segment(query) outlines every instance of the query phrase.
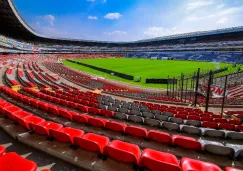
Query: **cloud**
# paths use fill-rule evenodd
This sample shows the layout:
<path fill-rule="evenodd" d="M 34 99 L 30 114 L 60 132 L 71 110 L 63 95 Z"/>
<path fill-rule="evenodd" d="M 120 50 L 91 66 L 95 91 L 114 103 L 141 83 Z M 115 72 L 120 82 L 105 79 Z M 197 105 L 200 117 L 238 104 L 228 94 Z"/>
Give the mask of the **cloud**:
<path fill-rule="evenodd" d="M 88 16 L 88 19 L 93 20 L 97 20 L 99 18 L 96 16 Z"/>
<path fill-rule="evenodd" d="M 110 32 L 104 32 L 105 35 L 110 36 L 126 36 L 127 34 L 127 32 L 123 31 L 114 31 Z"/>
<path fill-rule="evenodd" d="M 86 0 L 89 2 L 95 2 L 95 0 Z"/>
<path fill-rule="evenodd" d="M 117 13 L 109 13 L 104 16 L 104 18 L 112 20 L 115 19 L 119 19 L 122 15 L 121 14 L 116 12 Z"/>
<path fill-rule="evenodd" d="M 218 9 L 222 9 L 225 5 L 226 4 L 221 4 L 216 7 Z"/>
<path fill-rule="evenodd" d="M 144 31 L 144 35 L 146 35 L 148 37 L 158 37 L 170 35 L 177 34 L 181 33 L 181 31 L 180 31 L 175 27 L 170 29 L 162 27 L 150 26 L 152 27 L 150 27 L 146 30 Z"/>
<path fill-rule="evenodd" d="M 187 9 L 190 10 L 191 9 L 195 9 L 200 7 L 212 5 L 214 3 L 212 1 L 208 1 L 204 0 L 206 1 L 191 1 L 188 5 Z"/>
<path fill-rule="evenodd" d="M 103 3 L 107 3 L 107 0 L 103 0 Z"/>
<path fill-rule="evenodd" d="M 216 22 L 218 24 L 223 24 L 227 23 L 229 19 L 227 17 L 223 17 Z"/>
<path fill-rule="evenodd" d="M 50 15 L 45 15 L 41 17 L 41 18 L 47 22 L 52 26 L 54 25 L 55 17 L 54 16 L 49 14 Z"/>
<path fill-rule="evenodd" d="M 222 10 L 221 11 L 206 15 L 200 16 L 190 16 L 186 18 L 186 20 L 191 21 L 196 21 L 208 19 L 213 19 L 213 18 L 217 19 L 221 17 L 232 15 L 236 13 L 241 12 L 243 10 L 243 6 L 239 7 L 233 7 Z"/>

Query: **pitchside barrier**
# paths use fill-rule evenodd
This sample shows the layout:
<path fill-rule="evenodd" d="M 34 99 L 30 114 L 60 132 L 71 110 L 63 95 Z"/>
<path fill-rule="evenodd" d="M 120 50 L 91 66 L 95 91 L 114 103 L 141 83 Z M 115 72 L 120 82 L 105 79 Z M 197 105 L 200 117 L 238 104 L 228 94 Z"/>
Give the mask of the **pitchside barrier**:
<path fill-rule="evenodd" d="M 125 79 L 130 80 L 134 80 L 134 77 L 130 75 L 114 71 L 98 67 L 87 64 L 80 62 L 69 60 L 67 60 L 67 61 L 81 65 L 92 69 L 100 71 L 106 73 L 119 77 Z"/>
<path fill-rule="evenodd" d="M 152 79 L 148 78 L 146 79 L 146 83 L 159 84 L 166 84 L 170 83 L 171 84 L 177 84 L 177 79 L 156 79 L 150 78 Z"/>

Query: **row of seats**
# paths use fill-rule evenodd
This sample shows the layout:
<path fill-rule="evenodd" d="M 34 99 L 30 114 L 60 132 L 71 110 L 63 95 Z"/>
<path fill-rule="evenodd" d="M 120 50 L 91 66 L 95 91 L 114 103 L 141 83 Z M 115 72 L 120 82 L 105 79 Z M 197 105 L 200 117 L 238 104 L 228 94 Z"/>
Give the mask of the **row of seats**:
<path fill-rule="evenodd" d="M 202 135 L 204 129 L 197 128 L 189 126 L 183 126 L 181 129 L 179 124 L 183 124 L 183 121 L 180 119 L 167 117 L 167 116 L 158 115 L 157 114 L 155 119 L 143 118 L 134 115 L 128 116 L 125 114 L 119 113 L 115 113 L 111 111 L 107 110 L 101 110 L 96 108 L 90 107 L 85 110 L 83 110 L 83 112 L 87 112 L 99 115 L 101 115 L 113 117 L 113 116 L 118 118 L 119 119 L 125 119 L 130 120 L 134 122 L 138 122 L 145 123 L 152 126 L 161 126 L 168 129 L 173 130 L 180 131 L 180 130 L 191 134 L 195 134 Z M 242 126 L 238 126 L 234 127 L 234 125 L 226 124 L 222 123 L 220 124 L 208 122 L 202 122 L 202 124 L 201 124 L 196 121 L 190 120 L 185 122 L 186 124 L 196 126 L 204 126 L 205 128 L 209 128 L 231 130 L 236 130 L 241 131 L 243 127 Z M 224 138 L 225 136 L 225 132 L 220 130 L 217 132 L 210 130 L 206 130 L 205 135 Z M 57 103 L 60 101 L 60 104 L 73 108 L 77 109 L 78 107 L 79 106 L 71 102 L 72 103 L 61 103 L 61 100 L 57 100 L 57 99 L 50 100 L 49 96 L 45 96 L 44 100 L 45 99 Z M 232 132 L 228 134 L 227 135 L 228 138 L 238 138 L 236 139 L 243 138 L 242 134 L 238 134 L 233 132 Z M 30 89 L 25 89 L 25 90 L 33 95 L 36 95 L 37 97 L 41 97 L 43 98 L 41 93 L 34 91 Z M 165 122 L 161 123 L 160 121 L 169 121 L 174 123 Z"/>
<path fill-rule="evenodd" d="M 37 164 L 34 162 L 24 158 L 17 154 L 18 153 L 12 152 L 6 153 L 6 151 L 5 147 L 1 146 L 0 147 L 0 171 L 37 171 Z M 41 171 L 50 171 L 49 169 L 45 169 Z"/>
<path fill-rule="evenodd" d="M 109 120 L 97 118 L 94 118 L 90 116 L 84 114 L 80 115 L 74 112 L 67 111 L 65 112 L 64 110 L 65 115 L 62 116 L 68 117 L 73 120 L 80 123 L 84 123 L 92 125 L 96 127 L 102 127 L 107 128 L 114 131 L 118 131 L 127 133 L 133 136 L 148 138 L 155 140 L 155 141 L 164 142 L 163 139 L 166 137 L 166 139 L 170 139 L 172 140 L 165 141 L 166 143 L 170 143 L 186 148 L 197 150 L 204 150 L 214 154 L 221 155 L 228 155 L 232 157 L 234 156 L 237 157 L 243 157 L 243 154 L 242 147 L 234 149 L 234 145 L 233 147 L 229 145 L 227 146 L 223 146 L 225 145 L 219 143 L 211 145 L 212 141 L 208 142 L 204 141 L 199 142 L 192 138 L 180 136 L 174 136 L 171 139 L 169 135 L 161 132 L 151 131 L 148 133 L 146 129 L 141 128 L 132 126 L 126 126 L 126 125 L 114 122 L 109 122 Z M 218 152 L 220 148 L 223 153 L 219 152 Z"/>
<path fill-rule="evenodd" d="M 216 165 L 211 163 L 204 162 L 197 160 L 186 158 L 182 158 L 180 164 L 175 156 L 171 154 L 158 151 L 150 149 L 144 149 L 141 155 L 141 149 L 136 145 L 117 140 L 110 141 L 108 137 L 102 136 L 96 134 L 88 133 L 86 134 L 81 130 L 68 127 L 63 127 L 62 125 L 51 122 L 47 122 L 43 119 L 32 115 L 32 114 L 22 111 L 11 113 L 11 117 L 9 118 L 28 129 L 33 131 L 41 135 L 45 135 L 51 137 L 60 142 L 66 143 L 70 143 L 88 151 L 97 152 L 104 156 L 108 156 L 112 158 L 121 162 L 129 163 L 133 163 L 138 166 L 147 168 L 152 171 L 157 171 L 159 167 L 160 170 L 187 171 L 192 169 L 200 171 L 205 171 L 208 169 L 218 171 L 222 170 Z M 0 164 L 1 162 L 1 156 L 0 158 Z M 230 169 L 227 167 L 227 171 Z"/>

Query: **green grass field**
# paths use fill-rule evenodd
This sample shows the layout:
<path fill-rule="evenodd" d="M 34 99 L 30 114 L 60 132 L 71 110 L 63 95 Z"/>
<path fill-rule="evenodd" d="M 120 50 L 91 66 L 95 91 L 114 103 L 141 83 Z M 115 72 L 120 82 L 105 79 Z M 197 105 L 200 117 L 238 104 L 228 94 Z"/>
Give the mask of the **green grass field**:
<path fill-rule="evenodd" d="M 159 88 L 165 88 L 167 85 L 155 84 L 145 84 L 145 78 L 167 78 L 168 76 L 173 77 L 177 77 L 181 75 L 181 73 L 187 74 L 192 73 L 199 68 L 203 70 L 208 70 L 212 69 L 213 70 L 220 66 L 220 67 L 224 67 L 230 64 L 221 63 L 217 65 L 214 63 L 203 62 L 191 61 L 184 61 L 162 60 L 140 59 L 116 58 L 111 58 L 107 59 L 75 59 L 80 62 L 119 72 L 131 75 L 135 78 L 139 75 L 142 79 L 141 82 L 136 82 L 127 80 L 114 76 L 105 73 L 83 66 L 66 61 L 63 61 L 64 64 L 70 67 L 107 78 L 137 85 L 144 87 Z"/>

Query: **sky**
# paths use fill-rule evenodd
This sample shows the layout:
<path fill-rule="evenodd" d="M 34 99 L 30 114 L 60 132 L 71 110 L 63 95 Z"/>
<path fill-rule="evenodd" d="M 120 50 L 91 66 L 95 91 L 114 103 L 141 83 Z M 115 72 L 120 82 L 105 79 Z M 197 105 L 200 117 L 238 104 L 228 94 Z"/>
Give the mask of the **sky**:
<path fill-rule="evenodd" d="M 243 26 L 243 0 L 68 0 L 13 0 L 19 12 L 27 23 L 38 33 L 49 37 L 66 38 L 91 40 L 110 41 L 117 41 L 121 42 L 128 41 L 133 41 L 158 37 L 197 31 L 203 31 L 240 26 Z"/>

